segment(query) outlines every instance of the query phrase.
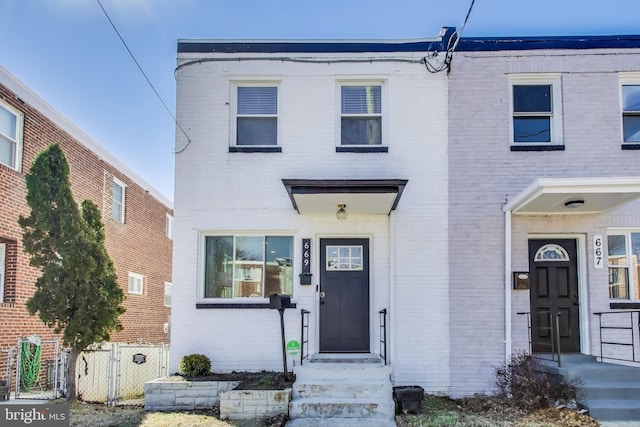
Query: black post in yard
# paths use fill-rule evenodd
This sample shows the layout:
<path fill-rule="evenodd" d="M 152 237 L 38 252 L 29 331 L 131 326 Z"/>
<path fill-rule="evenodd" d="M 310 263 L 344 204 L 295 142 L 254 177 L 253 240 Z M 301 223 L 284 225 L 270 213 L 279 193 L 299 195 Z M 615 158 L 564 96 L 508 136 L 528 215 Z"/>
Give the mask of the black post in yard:
<path fill-rule="evenodd" d="M 283 367 L 284 377 L 285 381 L 289 381 L 287 364 L 286 349 L 285 337 L 284 318 L 284 314 L 285 308 L 279 308 L 278 310 L 280 315 L 281 333 L 282 352 L 283 358 Z"/>

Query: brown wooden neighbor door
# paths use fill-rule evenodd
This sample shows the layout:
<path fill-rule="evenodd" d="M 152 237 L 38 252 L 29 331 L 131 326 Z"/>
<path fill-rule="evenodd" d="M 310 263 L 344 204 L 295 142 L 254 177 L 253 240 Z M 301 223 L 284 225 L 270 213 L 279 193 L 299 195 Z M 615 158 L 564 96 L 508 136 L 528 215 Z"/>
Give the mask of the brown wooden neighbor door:
<path fill-rule="evenodd" d="M 319 336 L 320 352 L 369 352 L 369 239 L 348 239 L 320 239 L 320 285 Z"/>
<path fill-rule="evenodd" d="M 580 344 L 579 308 L 576 240 L 568 239 L 547 239 L 543 240 L 529 240 L 530 290 L 530 299 L 532 351 L 540 353 L 551 353 L 551 328 L 556 326 L 551 320 L 559 314 L 559 325 L 560 347 L 562 352 L 580 352 Z"/>

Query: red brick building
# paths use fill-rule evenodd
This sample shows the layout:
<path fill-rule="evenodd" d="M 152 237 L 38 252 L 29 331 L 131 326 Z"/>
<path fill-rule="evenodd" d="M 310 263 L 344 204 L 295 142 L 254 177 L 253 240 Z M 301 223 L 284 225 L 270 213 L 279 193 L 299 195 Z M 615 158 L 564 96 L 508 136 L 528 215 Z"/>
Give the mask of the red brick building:
<path fill-rule="evenodd" d="M 166 330 L 171 308 L 173 208 L 171 202 L 0 66 L 0 350 L 15 346 L 17 338 L 36 334 L 44 338 L 53 338 L 52 331 L 41 323 L 36 315 L 30 317 L 24 303 L 34 293 L 34 284 L 40 272 L 29 266 L 29 256 L 22 251 L 22 231 L 17 222 L 19 215 L 28 215 L 25 179 L 36 155 L 52 143 L 60 143 L 69 164 L 73 195 L 78 204 L 85 199 L 92 199 L 100 208 L 105 229 L 107 250 L 116 267 L 119 283 L 126 295 L 124 303 L 126 311 L 121 317 L 123 331 L 112 334 L 111 340 L 119 342 L 166 343 L 170 337 Z"/>

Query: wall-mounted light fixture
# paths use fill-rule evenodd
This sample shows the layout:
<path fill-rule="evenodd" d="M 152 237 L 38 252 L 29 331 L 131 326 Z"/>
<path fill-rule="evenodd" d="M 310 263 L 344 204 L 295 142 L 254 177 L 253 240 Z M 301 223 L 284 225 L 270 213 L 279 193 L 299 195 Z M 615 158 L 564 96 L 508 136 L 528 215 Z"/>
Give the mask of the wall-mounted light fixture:
<path fill-rule="evenodd" d="M 341 203 L 336 206 L 338 206 L 338 210 L 336 212 L 336 218 L 339 220 L 346 220 L 348 216 L 348 211 L 344 208 L 346 208 L 346 204 Z"/>
<path fill-rule="evenodd" d="M 571 209 L 581 207 L 584 205 L 585 201 L 581 199 L 577 199 L 575 200 L 570 200 L 564 203 L 564 206 Z"/>

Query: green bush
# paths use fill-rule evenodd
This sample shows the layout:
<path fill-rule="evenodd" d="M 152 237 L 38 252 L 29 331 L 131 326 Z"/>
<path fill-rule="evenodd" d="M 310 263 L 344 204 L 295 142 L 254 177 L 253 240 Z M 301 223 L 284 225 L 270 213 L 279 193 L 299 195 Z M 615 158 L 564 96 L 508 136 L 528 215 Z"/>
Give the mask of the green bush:
<path fill-rule="evenodd" d="M 576 400 L 581 390 L 581 384 L 578 380 L 567 381 L 562 377 L 544 372 L 539 361 L 526 353 L 517 353 L 512 356 L 510 361 L 496 369 L 496 384 L 499 394 L 505 397 L 515 406 L 526 411 L 535 410 L 552 406 L 557 402 L 562 403 L 568 403 Z"/>
<path fill-rule="evenodd" d="M 184 376 L 190 378 L 209 374 L 211 370 L 211 363 L 210 359 L 206 356 L 202 354 L 191 354 L 183 357 L 179 364 L 179 373 Z"/>

